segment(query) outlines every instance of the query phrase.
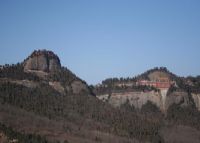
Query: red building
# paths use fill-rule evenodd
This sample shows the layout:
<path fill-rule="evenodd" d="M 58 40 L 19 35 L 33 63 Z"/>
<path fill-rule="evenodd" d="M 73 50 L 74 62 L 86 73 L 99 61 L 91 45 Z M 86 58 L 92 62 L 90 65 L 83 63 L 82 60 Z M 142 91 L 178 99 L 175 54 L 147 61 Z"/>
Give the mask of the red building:
<path fill-rule="evenodd" d="M 161 89 L 163 88 L 166 89 L 170 87 L 170 86 L 174 84 L 174 82 L 169 80 L 170 79 L 164 78 L 160 78 L 159 80 L 155 81 L 141 80 L 137 82 L 137 85 L 150 86 Z"/>

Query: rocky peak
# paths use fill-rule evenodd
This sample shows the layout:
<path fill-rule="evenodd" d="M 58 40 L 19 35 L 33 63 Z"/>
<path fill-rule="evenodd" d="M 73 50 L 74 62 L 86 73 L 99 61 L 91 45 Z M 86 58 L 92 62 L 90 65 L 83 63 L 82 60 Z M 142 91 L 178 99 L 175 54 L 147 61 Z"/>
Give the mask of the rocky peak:
<path fill-rule="evenodd" d="M 52 52 L 53 51 L 41 50 L 35 50 L 24 62 L 24 70 L 27 71 L 37 71 L 50 72 L 54 72 L 60 69 L 61 67 L 60 60 L 57 55 Z"/>

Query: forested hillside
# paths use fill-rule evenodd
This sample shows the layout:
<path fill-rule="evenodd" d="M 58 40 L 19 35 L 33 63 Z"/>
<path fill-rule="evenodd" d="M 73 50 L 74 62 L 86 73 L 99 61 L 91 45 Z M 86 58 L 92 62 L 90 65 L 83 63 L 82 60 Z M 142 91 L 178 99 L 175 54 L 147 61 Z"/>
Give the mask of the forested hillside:
<path fill-rule="evenodd" d="M 155 87 L 134 85 L 129 87 L 125 86 L 112 86 L 116 83 L 135 82 L 137 78 L 129 79 L 110 79 L 103 82 L 103 86 L 96 87 L 90 86 L 66 68 L 61 66 L 57 58 L 50 62 L 55 56 L 52 52 L 39 51 L 34 53 L 23 62 L 15 65 L 4 65 L 0 70 L 0 132 L 5 143 L 13 140 L 17 143 L 44 143 L 48 142 L 53 143 L 90 143 L 97 142 L 108 143 L 112 142 L 125 143 L 149 142 L 156 143 L 162 143 L 167 142 L 167 133 L 171 131 L 171 126 L 184 127 L 184 133 L 188 131 L 187 128 L 188 127 L 198 134 L 200 129 L 200 113 L 191 101 L 191 106 L 182 106 L 181 102 L 170 106 L 166 113 L 161 112 L 159 108 L 150 101 L 143 105 L 140 110 L 131 105 L 129 99 L 119 107 L 114 107 L 107 103 L 100 100 L 94 96 L 94 93 L 107 93 L 114 92 L 134 91 L 147 93 L 152 91 L 157 92 L 161 91 Z M 193 86 L 195 90 L 199 85 L 199 78 L 188 77 L 188 78 L 180 79 L 180 83 L 184 83 L 184 91 L 189 93 L 194 90 L 189 86 Z M 170 88 L 168 94 L 173 93 L 183 88 L 181 86 Z M 44 64 L 39 64 L 35 61 L 42 60 Z M 26 70 L 24 67 L 29 60 Z M 197 135 L 193 138 L 198 140 Z M 61 67 L 56 70 L 55 67 Z"/>

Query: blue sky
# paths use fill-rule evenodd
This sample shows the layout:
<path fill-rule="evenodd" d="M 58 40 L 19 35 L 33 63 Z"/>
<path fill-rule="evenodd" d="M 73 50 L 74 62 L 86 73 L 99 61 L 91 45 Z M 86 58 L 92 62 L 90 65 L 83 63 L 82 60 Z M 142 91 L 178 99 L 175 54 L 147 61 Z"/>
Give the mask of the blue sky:
<path fill-rule="evenodd" d="M 165 66 L 171 71 L 182 76 L 195 75 L 200 75 L 200 65 L 199 61 L 200 53 L 200 0 L 62 0 L 0 0 L 0 64 L 15 63 L 22 61 L 35 49 L 45 49 L 54 51 L 60 57 L 62 64 L 70 69 L 78 76 L 85 80 L 90 84 L 95 84 L 108 77 L 121 77 L 134 76 L 151 68 L 158 66 Z"/>

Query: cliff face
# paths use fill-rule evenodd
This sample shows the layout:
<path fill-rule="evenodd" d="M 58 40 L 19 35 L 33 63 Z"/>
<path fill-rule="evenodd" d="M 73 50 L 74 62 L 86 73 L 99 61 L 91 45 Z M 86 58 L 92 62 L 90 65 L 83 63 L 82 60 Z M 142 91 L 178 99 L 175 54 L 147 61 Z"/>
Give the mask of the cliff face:
<path fill-rule="evenodd" d="M 193 92 L 192 97 L 196 106 L 199 111 L 200 111 L 200 94 L 196 94 L 194 93 Z"/>
<path fill-rule="evenodd" d="M 161 107 L 162 105 L 161 101 L 161 97 L 159 93 L 155 92 L 150 92 L 146 93 L 142 92 L 130 92 L 128 93 L 119 94 L 117 93 L 112 95 L 110 98 L 108 102 L 112 105 L 116 106 L 120 106 L 120 105 L 125 103 L 127 100 L 128 98 L 129 103 L 135 107 L 141 109 L 142 106 L 148 102 L 146 101 L 151 101 L 153 103 L 158 107 Z"/>
<path fill-rule="evenodd" d="M 191 105 L 193 104 L 190 98 L 189 97 L 188 93 L 186 92 L 173 92 L 167 96 L 166 100 L 166 104 L 165 105 L 167 110 L 172 104 L 178 104 L 183 107 L 186 106 Z"/>
<path fill-rule="evenodd" d="M 57 55 L 56 56 L 53 52 L 44 50 L 38 50 L 40 51 L 35 51 L 25 60 L 24 65 L 24 70 L 27 71 L 32 71 L 30 70 L 37 71 L 50 72 L 54 72 L 60 69 L 61 67 L 60 61 Z"/>
<path fill-rule="evenodd" d="M 123 104 L 128 100 L 130 104 L 139 109 L 149 101 L 156 105 L 161 111 L 166 112 L 171 105 L 176 104 L 180 105 L 182 107 L 191 105 L 195 105 L 199 111 L 200 109 L 200 95 L 196 93 L 200 93 L 199 87 L 200 83 L 198 78 L 181 78 L 172 73 L 165 68 L 155 68 L 144 73 L 134 78 L 119 78 L 121 79 L 113 78 L 107 79 L 102 82 L 102 84 L 96 86 L 96 92 L 99 99 L 107 102 L 114 106 L 119 106 Z"/>
<path fill-rule="evenodd" d="M 133 92 L 115 93 L 111 94 L 110 96 L 105 94 L 105 95 L 96 96 L 101 100 L 104 101 L 106 101 L 115 107 L 118 107 L 127 102 L 127 100 L 128 100 L 130 104 L 134 106 L 136 108 L 141 109 L 143 105 L 144 105 L 149 101 L 156 105 L 161 111 L 166 112 L 169 107 L 174 104 L 178 104 L 183 107 L 184 106 L 192 105 L 193 103 L 189 97 L 188 93 L 184 92 L 172 92 L 171 94 L 167 95 L 167 90 L 162 90 L 159 92 L 152 91 L 150 92 Z M 197 95 L 193 95 L 197 108 L 199 109 L 200 101 L 194 98 L 199 98 L 199 96 Z"/>

